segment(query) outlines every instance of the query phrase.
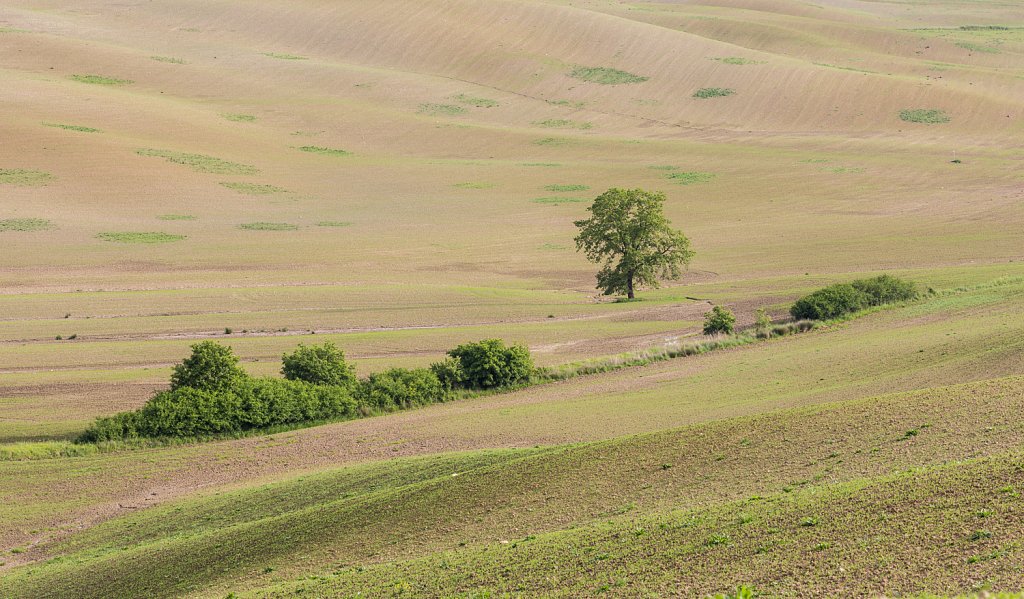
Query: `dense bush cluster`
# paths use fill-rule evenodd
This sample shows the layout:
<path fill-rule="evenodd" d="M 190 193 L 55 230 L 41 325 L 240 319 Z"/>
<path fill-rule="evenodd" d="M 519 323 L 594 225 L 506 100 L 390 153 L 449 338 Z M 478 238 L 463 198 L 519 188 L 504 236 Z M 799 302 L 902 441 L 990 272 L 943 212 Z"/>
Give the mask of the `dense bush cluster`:
<path fill-rule="evenodd" d="M 158 392 L 140 409 L 98 419 L 77 441 L 90 443 L 139 438 L 189 438 L 241 433 L 248 430 L 330 420 L 339 420 L 406 409 L 450 400 L 461 390 L 479 390 L 510 386 L 527 380 L 535 370 L 528 350 L 521 346 L 506 346 L 501 340 L 490 339 L 475 343 L 464 344 L 449 352 L 450 357 L 427 368 L 413 369 L 396 368 L 373 374 L 361 380 L 357 379 L 353 366 L 345 362 L 344 353 L 329 342 L 319 346 L 300 345 L 293 353 L 283 356 L 282 379 L 250 377 L 240 366 L 238 358 L 229 347 L 208 341 L 192 345 L 192 354 L 173 369 L 170 390 Z"/>
<path fill-rule="evenodd" d="M 869 307 L 917 298 L 917 292 L 913 283 L 888 275 L 882 275 L 877 277 L 828 286 L 799 299 L 792 307 L 790 311 L 794 318 L 800 320 L 826 320 L 836 318 Z"/>
<path fill-rule="evenodd" d="M 713 309 L 705 314 L 705 320 L 703 328 L 704 335 L 723 334 L 732 334 L 734 331 L 736 319 L 732 311 L 727 308 L 720 306 L 714 306 Z"/>

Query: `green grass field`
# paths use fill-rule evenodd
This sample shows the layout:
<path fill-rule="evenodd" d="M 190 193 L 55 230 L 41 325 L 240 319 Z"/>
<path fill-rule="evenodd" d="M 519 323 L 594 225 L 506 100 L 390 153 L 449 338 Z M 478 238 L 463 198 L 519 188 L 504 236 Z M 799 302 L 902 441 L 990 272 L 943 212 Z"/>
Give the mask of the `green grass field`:
<path fill-rule="evenodd" d="M 534 1 L 199 3 L 177 0 L 126 6 L 11 0 L 0 7 L 0 106 L 0 342 L 0 597 L 449 597 L 732 596 L 744 584 L 758 597 L 949 597 L 1022 592 L 1021 466 L 1024 462 L 1024 252 L 1019 140 L 1024 136 L 1024 17 L 1016 4 L 999 0 L 586 2 Z M 78 445 L 71 443 L 95 418 L 141 407 L 198 340 L 229 344 L 253 376 L 280 376 L 281 356 L 301 343 L 334 342 L 362 374 L 427 366 L 457 345 L 493 336 L 528 346 L 538 366 L 568 369 L 701 340 L 704 314 L 717 304 L 734 310 L 740 328 L 751 327 L 758 308 L 784 323 L 794 300 L 820 287 L 883 273 L 916 282 L 922 298 L 782 338 L 356 420 L 203 442 Z M 697 254 L 682 277 L 627 303 L 602 295 L 573 238 L 594 197 L 613 187 L 663 192 L 666 216 L 689 237 Z"/>

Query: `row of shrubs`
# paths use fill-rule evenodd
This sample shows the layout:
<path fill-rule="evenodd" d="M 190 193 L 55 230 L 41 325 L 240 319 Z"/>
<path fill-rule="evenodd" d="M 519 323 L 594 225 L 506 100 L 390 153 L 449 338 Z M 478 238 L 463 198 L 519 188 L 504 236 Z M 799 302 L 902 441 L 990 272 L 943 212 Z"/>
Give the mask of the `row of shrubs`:
<path fill-rule="evenodd" d="M 850 283 L 835 284 L 818 290 L 798 300 L 789 311 L 795 320 L 828 320 L 838 318 L 871 307 L 918 298 L 918 293 L 913 283 L 888 275 L 881 275 L 873 278 L 856 280 Z"/>
<path fill-rule="evenodd" d="M 476 391 L 515 386 L 528 380 L 535 370 L 531 356 L 526 348 L 518 345 L 507 346 L 497 338 L 461 345 L 448 352 L 448 358 L 427 368 L 412 369 L 394 368 L 357 379 L 353 365 L 346 362 L 343 351 L 329 342 L 318 346 L 300 345 L 294 352 L 283 357 L 282 373 L 285 379 L 251 377 L 241 367 L 231 348 L 212 341 L 192 345 L 192 354 L 173 369 L 169 390 L 157 392 L 141 409 L 99 419 L 78 438 L 78 442 L 88 443 L 145 438 L 188 438 L 241 433 L 250 430 L 315 422 L 356 418 L 376 413 L 385 413 L 449 400 L 465 390 Z"/>

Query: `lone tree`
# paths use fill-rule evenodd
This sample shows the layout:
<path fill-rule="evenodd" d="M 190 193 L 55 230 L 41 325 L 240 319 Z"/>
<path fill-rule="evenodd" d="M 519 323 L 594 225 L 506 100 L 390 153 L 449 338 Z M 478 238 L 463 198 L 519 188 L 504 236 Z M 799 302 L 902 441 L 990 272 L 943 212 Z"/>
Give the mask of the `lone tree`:
<path fill-rule="evenodd" d="M 630 300 L 635 297 L 635 288 L 640 285 L 658 288 L 660 279 L 679 279 L 682 268 L 687 266 L 694 255 L 689 240 L 681 231 L 673 229 L 663 213 L 664 193 L 634 189 L 623 189 L 613 188 L 600 195 L 588 209 L 592 217 L 574 223 L 580 231 L 575 239 L 578 252 L 582 250 L 590 261 L 604 264 L 597 274 L 597 286 L 606 296 L 624 292 Z"/>

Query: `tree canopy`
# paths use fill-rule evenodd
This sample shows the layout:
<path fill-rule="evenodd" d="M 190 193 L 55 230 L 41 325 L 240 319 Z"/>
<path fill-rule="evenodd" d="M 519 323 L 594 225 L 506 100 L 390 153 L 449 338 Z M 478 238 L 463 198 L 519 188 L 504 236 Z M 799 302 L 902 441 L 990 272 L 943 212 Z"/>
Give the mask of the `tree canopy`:
<path fill-rule="evenodd" d="M 603 265 L 597 276 L 597 286 L 606 295 L 624 293 L 633 300 L 637 286 L 659 287 L 661 279 L 678 279 L 694 255 L 689 239 L 680 231 L 672 228 L 663 211 L 664 193 L 635 189 L 623 189 L 613 188 L 600 195 L 588 209 L 592 217 L 574 223 L 580 231 L 575 239 L 578 252 L 582 251 L 590 261 Z"/>

